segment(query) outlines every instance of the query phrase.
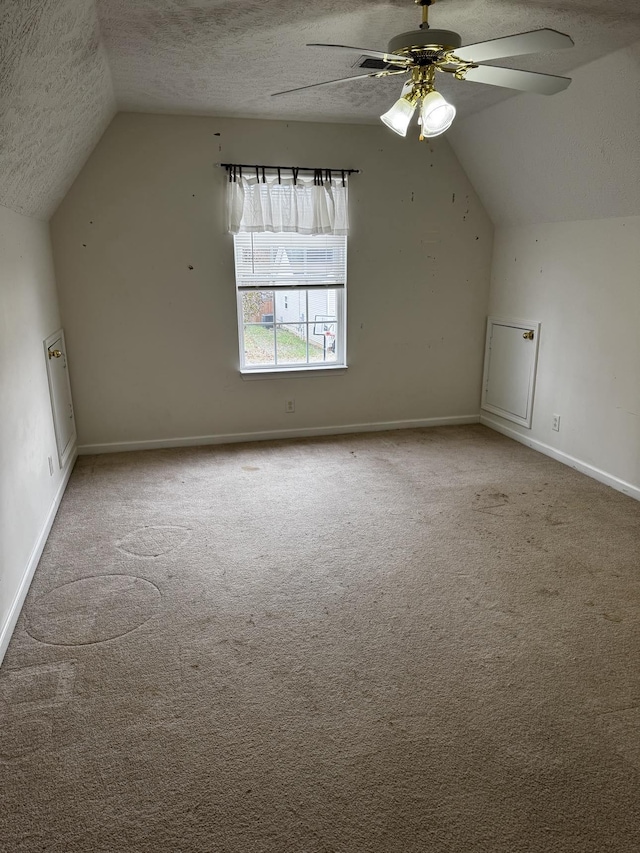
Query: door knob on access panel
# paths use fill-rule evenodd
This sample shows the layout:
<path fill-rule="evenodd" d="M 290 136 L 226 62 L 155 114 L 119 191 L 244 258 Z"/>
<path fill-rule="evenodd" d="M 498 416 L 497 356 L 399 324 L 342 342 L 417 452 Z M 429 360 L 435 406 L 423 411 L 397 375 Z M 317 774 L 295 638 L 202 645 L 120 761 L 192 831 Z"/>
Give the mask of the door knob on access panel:
<path fill-rule="evenodd" d="M 533 340 L 534 338 L 534 332 L 531 330 L 523 332 L 523 338 L 529 340 Z"/>
<path fill-rule="evenodd" d="M 59 350 L 53 350 L 49 349 L 48 352 L 49 359 L 54 358 L 59 358 L 64 354 Z"/>

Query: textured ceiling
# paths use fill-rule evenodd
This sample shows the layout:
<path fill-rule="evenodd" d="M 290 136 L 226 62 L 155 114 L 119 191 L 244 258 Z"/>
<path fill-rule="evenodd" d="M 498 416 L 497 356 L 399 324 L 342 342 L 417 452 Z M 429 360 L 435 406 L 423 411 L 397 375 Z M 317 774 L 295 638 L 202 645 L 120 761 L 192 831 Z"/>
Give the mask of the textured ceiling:
<path fill-rule="evenodd" d="M 400 91 L 400 79 L 357 81 L 271 99 L 272 92 L 358 73 L 358 55 L 304 47 L 310 41 L 343 43 L 384 50 L 390 37 L 419 26 L 420 12 L 411 0 L 316 0 L 312 4 L 293 0 L 0 0 L 0 204 L 30 215 L 48 218 L 59 203 L 117 108 L 132 111 L 189 113 L 281 119 L 375 123 Z M 465 44 L 547 26 L 570 34 L 577 44 L 573 50 L 497 63 L 559 74 L 640 40 L 640 7 L 635 0 L 438 0 L 430 14 L 432 27 L 459 31 Z M 510 91 L 439 76 L 439 89 L 456 105 L 461 119 L 510 96 Z"/>
<path fill-rule="evenodd" d="M 135 111 L 197 112 L 234 116 L 330 121 L 375 122 L 402 86 L 398 80 L 364 80 L 273 98 L 272 92 L 351 74 L 358 55 L 304 47 L 306 42 L 334 42 L 384 50 L 393 35 L 419 27 L 420 11 L 411 0 L 317 0 L 307 3 L 291 0 L 97 0 L 102 31 L 108 50 L 120 109 Z M 464 44 L 547 26 L 571 34 L 577 48 L 541 57 L 521 57 L 512 61 L 515 67 L 561 73 L 640 39 L 640 8 L 635 0 L 445 0 L 439 0 L 430 10 L 431 26 L 460 32 Z M 507 90 L 440 77 L 439 88 L 452 99 L 463 117 L 510 96 Z"/>
<path fill-rule="evenodd" d="M 0 203 L 21 213 L 47 219 L 62 198 L 115 112 L 116 107 L 107 60 L 101 41 L 94 0 L 0 0 Z"/>

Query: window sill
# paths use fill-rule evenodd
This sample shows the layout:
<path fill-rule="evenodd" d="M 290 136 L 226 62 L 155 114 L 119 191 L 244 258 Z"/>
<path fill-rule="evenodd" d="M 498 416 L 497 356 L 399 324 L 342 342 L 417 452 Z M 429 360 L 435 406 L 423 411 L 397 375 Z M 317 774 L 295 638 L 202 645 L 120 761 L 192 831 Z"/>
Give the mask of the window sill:
<path fill-rule="evenodd" d="M 307 376 L 312 377 L 316 377 L 324 375 L 338 375 L 343 374 L 348 370 L 347 365 L 332 365 L 328 366 L 320 366 L 311 368 L 305 367 L 279 368 L 275 369 L 271 368 L 259 369 L 241 369 L 240 372 L 242 380 L 274 379 L 281 378 L 299 378 Z"/>

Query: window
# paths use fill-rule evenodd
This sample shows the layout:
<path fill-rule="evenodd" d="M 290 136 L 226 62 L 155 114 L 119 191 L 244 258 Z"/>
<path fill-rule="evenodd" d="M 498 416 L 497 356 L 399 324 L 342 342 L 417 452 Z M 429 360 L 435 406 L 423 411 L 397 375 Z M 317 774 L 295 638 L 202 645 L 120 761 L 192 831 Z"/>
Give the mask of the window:
<path fill-rule="evenodd" d="M 248 372 L 254 370 L 317 369 L 345 366 L 345 336 L 346 236 L 258 232 L 234 234 L 234 242 L 241 369 Z"/>

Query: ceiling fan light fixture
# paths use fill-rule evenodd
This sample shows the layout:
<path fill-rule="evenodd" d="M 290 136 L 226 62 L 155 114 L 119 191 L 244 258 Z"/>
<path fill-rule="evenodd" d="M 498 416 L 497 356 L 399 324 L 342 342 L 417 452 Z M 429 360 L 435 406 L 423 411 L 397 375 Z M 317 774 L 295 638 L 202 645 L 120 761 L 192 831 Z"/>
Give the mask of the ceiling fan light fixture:
<path fill-rule="evenodd" d="M 564 91 L 572 79 L 555 75 L 484 64 L 497 59 L 572 47 L 574 43 L 570 36 L 548 27 L 462 46 L 461 34 L 448 30 L 431 29 L 428 21 L 429 7 L 437 0 L 413 0 L 423 8 L 420 29 L 399 34 L 390 40 L 386 52 L 340 44 L 311 43 L 307 46 L 354 52 L 368 59 L 367 68 L 379 69 L 370 73 L 329 80 L 275 93 L 284 95 L 320 86 L 344 83 L 367 78 L 385 78 L 391 75 L 410 75 L 403 88 L 400 99 L 380 117 L 383 123 L 400 136 L 405 137 L 414 114 L 419 106 L 420 139 L 437 137 L 449 129 L 456 115 L 456 109 L 434 90 L 437 72 L 450 73 L 456 80 L 484 84 L 519 91 L 549 95 Z"/>
<path fill-rule="evenodd" d="M 426 138 L 431 138 L 439 135 L 445 132 L 452 124 L 456 114 L 456 108 L 447 102 L 444 97 L 434 90 L 430 92 L 424 97 L 421 110 L 421 135 Z"/>
<path fill-rule="evenodd" d="M 409 125 L 416 108 L 416 100 L 401 96 L 387 112 L 380 117 L 383 123 L 396 133 L 405 138 Z"/>

